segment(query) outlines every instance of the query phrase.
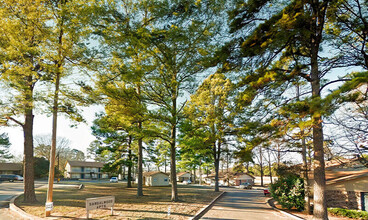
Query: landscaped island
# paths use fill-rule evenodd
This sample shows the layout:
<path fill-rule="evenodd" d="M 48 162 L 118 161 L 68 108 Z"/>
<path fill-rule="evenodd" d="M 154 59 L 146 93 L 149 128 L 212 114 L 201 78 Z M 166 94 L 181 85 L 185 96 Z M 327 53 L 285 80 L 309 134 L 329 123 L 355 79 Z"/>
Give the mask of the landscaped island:
<path fill-rule="evenodd" d="M 111 212 L 109 209 L 101 209 L 90 211 L 90 218 L 107 219 L 161 219 L 165 218 L 176 219 L 186 219 L 194 215 L 203 207 L 212 201 L 219 193 L 208 187 L 185 186 L 179 185 L 180 198 L 180 202 L 171 202 L 171 187 L 144 187 L 144 196 L 138 199 L 136 195 L 136 188 L 126 188 L 126 183 L 84 183 L 85 188 L 80 190 L 76 187 L 54 188 L 54 209 L 52 213 L 52 217 L 59 217 L 64 219 L 73 218 L 86 218 L 85 202 L 86 198 L 98 197 L 111 195 L 115 196 L 114 216 L 110 216 Z M 44 217 L 46 196 L 46 188 L 40 188 L 36 190 L 37 202 L 32 204 L 22 203 L 23 197 L 21 196 L 16 199 L 15 204 L 28 213 L 40 217 Z"/>

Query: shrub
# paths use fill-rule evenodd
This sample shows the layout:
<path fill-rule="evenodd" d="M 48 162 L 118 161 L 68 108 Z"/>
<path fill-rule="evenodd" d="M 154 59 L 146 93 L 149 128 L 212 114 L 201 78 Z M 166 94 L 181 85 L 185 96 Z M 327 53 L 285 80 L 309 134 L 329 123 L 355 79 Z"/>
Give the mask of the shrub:
<path fill-rule="evenodd" d="M 304 209 L 304 203 L 305 205 L 304 196 L 304 186 L 303 179 L 292 175 L 290 175 L 285 178 L 281 178 L 273 184 L 272 184 L 270 188 L 270 192 L 273 198 L 284 208 L 291 209 L 294 207 L 298 210 L 300 211 Z"/>
<path fill-rule="evenodd" d="M 366 211 L 355 210 L 351 210 L 340 208 L 328 208 L 328 210 L 331 214 L 339 216 L 351 218 L 358 219 L 368 219 L 368 212 Z"/>

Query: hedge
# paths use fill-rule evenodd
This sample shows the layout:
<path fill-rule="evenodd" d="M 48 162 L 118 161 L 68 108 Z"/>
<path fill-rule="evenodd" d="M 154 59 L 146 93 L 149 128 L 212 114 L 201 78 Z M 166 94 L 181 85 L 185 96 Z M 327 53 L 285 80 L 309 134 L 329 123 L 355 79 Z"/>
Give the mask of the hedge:
<path fill-rule="evenodd" d="M 346 209 L 340 208 L 328 208 L 329 213 L 330 213 L 334 215 L 351 218 L 357 219 L 361 219 L 368 220 L 368 213 L 367 211 L 353 210 Z"/>

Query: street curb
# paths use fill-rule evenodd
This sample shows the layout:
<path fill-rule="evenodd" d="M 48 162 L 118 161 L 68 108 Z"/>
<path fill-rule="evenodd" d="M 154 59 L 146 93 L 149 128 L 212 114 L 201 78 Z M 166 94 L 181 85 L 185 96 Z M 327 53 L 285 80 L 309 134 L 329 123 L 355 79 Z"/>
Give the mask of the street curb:
<path fill-rule="evenodd" d="M 283 214 L 288 216 L 289 217 L 290 217 L 297 220 L 305 220 L 305 219 L 290 213 L 284 211 L 272 206 L 270 203 L 270 201 L 273 199 L 271 198 L 269 199 L 268 199 L 266 203 L 267 203 L 268 206 L 277 211 L 278 211 Z"/>
<path fill-rule="evenodd" d="M 24 218 L 31 220 L 40 220 L 43 219 L 36 216 L 31 215 L 27 213 L 23 210 L 18 207 L 14 204 L 15 199 L 24 194 L 20 194 L 16 196 L 11 199 L 9 205 L 9 209 L 13 211 L 14 212 L 15 212 Z"/>
<path fill-rule="evenodd" d="M 197 220 L 201 218 L 214 204 L 214 203 L 222 197 L 225 193 L 225 191 L 222 191 L 220 195 L 219 195 L 214 199 L 205 207 L 201 209 L 201 210 L 196 213 L 196 215 L 188 219 L 191 220 Z"/>
<path fill-rule="evenodd" d="M 9 209 L 14 212 L 18 214 L 24 218 L 31 220 L 38 220 L 47 219 L 51 219 L 54 217 L 45 218 L 41 218 L 27 213 L 23 210 L 15 205 L 14 203 L 15 199 L 16 199 L 20 196 L 24 194 L 25 193 L 21 193 L 17 195 L 13 196 L 9 203 Z M 44 185 L 42 185 L 34 188 L 47 188 L 48 185 L 46 184 Z"/>

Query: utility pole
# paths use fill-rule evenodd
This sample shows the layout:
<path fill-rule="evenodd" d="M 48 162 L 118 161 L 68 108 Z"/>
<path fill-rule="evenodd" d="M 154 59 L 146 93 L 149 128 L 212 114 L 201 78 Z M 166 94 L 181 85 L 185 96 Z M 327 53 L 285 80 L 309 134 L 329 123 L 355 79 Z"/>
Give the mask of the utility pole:
<path fill-rule="evenodd" d="M 60 85 L 60 80 L 62 72 L 62 68 L 64 59 L 62 54 L 63 46 L 63 39 L 64 31 L 63 27 L 64 23 L 63 16 L 62 17 L 58 24 L 60 27 L 58 39 L 58 59 L 55 63 L 56 70 L 55 75 L 55 88 L 53 104 L 53 110 L 52 137 L 52 141 L 50 153 L 50 163 L 48 183 L 47 198 L 45 206 L 45 213 L 46 217 L 49 217 L 53 208 L 53 187 L 55 171 L 55 163 L 56 143 L 57 127 L 58 105 Z M 62 9 L 63 7 L 62 5 L 66 3 L 66 1 L 62 0 L 58 6 Z"/>
<path fill-rule="evenodd" d="M 56 79 L 56 85 L 54 101 L 53 112 L 52 136 L 52 141 L 50 153 L 50 165 L 49 172 L 48 185 L 46 205 L 45 215 L 48 217 L 51 215 L 51 211 L 53 208 L 53 204 L 52 200 L 53 196 L 53 188 L 55 169 L 55 163 L 56 143 L 57 123 L 58 102 L 59 83 L 60 79 L 60 74 L 57 74 Z"/>

